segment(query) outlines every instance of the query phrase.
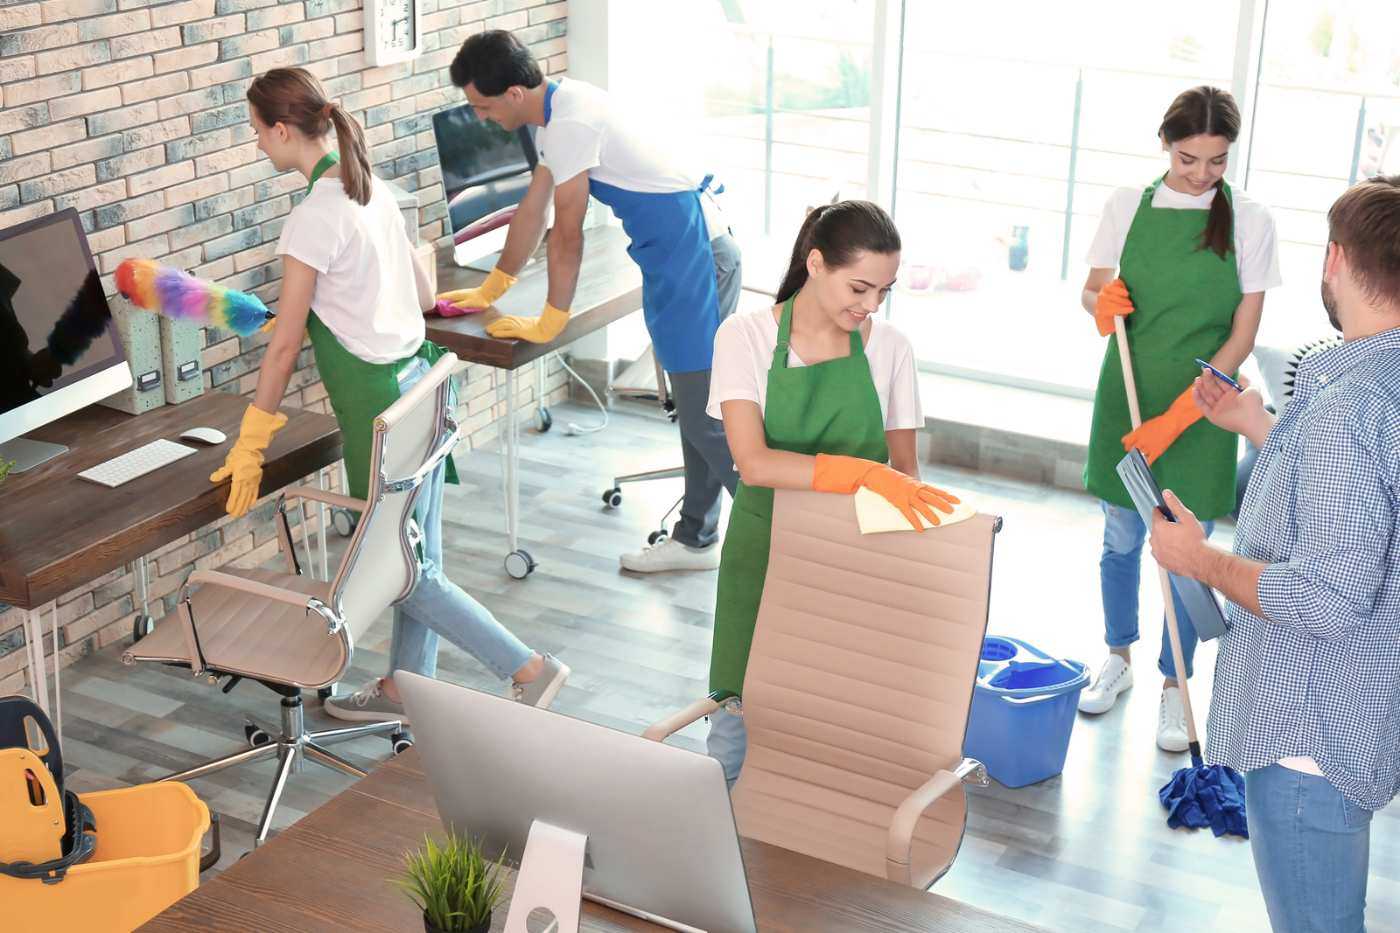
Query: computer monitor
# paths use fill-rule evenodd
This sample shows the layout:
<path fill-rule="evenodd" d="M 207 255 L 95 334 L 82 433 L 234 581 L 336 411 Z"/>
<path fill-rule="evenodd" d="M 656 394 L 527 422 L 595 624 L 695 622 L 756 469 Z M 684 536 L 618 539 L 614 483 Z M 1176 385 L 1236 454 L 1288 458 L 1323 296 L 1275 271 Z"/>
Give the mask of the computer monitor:
<path fill-rule="evenodd" d="M 13 472 L 26 470 L 64 452 L 68 448 L 20 436 L 130 386 L 133 379 L 76 209 L 68 209 L 0 231 L 0 458 L 14 462 Z"/>
<path fill-rule="evenodd" d="M 480 120 L 468 104 L 434 113 L 433 126 L 454 242 L 454 257 L 461 265 L 499 250 L 504 246 L 505 227 L 528 187 L 537 161 L 537 154 L 529 126 L 510 132 L 488 121 Z"/>
<path fill-rule="evenodd" d="M 583 883 L 584 897 L 677 929 L 694 928 L 710 931 L 754 931 L 755 921 L 729 798 L 720 763 L 707 756 L 463 687 L 400 671 L 393 675 L 416 735 L 416 745 L 443 824 L 460 834 L 479 838 L 488 854 L 519 864 L 532 824 L 537 820 L 587 836 Z"/>

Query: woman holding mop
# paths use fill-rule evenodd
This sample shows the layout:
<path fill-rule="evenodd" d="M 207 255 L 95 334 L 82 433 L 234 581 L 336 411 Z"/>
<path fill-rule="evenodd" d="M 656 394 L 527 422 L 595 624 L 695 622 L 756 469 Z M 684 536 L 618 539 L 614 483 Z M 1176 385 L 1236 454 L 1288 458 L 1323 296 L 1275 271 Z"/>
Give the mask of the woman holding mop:
<path fill-rule="evenodd" d="M 244 415 L 238 440 L 212 482 L 231 481 L 227 510 L 242 516 L 258 498 L 264 451 L 287 419 L 277 411 L 308 330 L 318 367 L 341 430 L 350 495 L 362 499 L 367 495 L 373 419 L 427 372 L 442 351 L 426 339 L 413 255 L 401 214 L 390 191 L 371 172 L 363 132 L 348 112 L 327 99 L 317 79 L 301 68 L 273 69 L 252 82 L 247 93 L 251 121 L 261 150 L 279 171 L 295 170 L 308 179 L 306 194 L 287 219 L 276 249 L 284 263 L 277 320 L 260 369 L 255 397 Z M 443 487 L 451 461 L 436 470 L 418 504 L 416 516 L 425 537 L 420 579 L 410 596 L 395 607 L 389 671 L 404 670 L 434 676 L 438 633 L 472 654 L 500 678 L 511 678 L 516 699 L 545 707 L 551 702 L 570 671 L 559 660 L 530 650 L 482 606 L 443 575 L 441 535 Z M 407 720 L 391 678 L 380 678 L 353 695 L 327 700 L 326 712 L 345 720 Z"/>
<path fill-rule="evenodd" d="M 711 697 L 721 701 L 740 695 L 767 568 L 774 488 L 804 489 L 849 494 L 867 487 L 895 505 L 916 529 L 919 515 L 938 525 L 938 512 L 950 513 L 957 498 L 919 481 L 915 431 L 923 426 L 912 347 L 906 337 L 874 314 L 895 282 L 902 243 L 889 215 L 871 202 L 846 201 L 813 209 L 802 226 L 775 307 L 731 315 L 717 332 L 707 414 L 723 420 L 728 444 L 741 477 L 724 540 L 719 574 L 710 674 Z M 711 717 L 708 747 L 731 784 L 737 779 L 747 746 L 743 720 L 723 708 Z"/>
<path fill-rule="evenodd" d="M 1203 85 L 1178 95 L 1163 118 L 1158 135 L 1170 162 L 1166 174 L 1145 188 L 1120 188 L 1109 199 L 1088 256 L 1091 268 L 1081 296 L 1084 308 L 1094 317 L 1101 335 L 1113 334 L 1115 317 L 1124 317 L 1143 421 L 1136 431 L 1132 425 L 1117 342 L 1109 341 L 1098 381 L 1085 475 L 1085 487 L 1100 499 L 1106 522 L 1100 569 L 1106 640 L 1111 653 L 1078 705 L 1086 713 L 1105 713 L 1133 681 L 1129 646 L 1139 638 L 1138 599 L 1142 545 L 1147 531 L 1114 468 L 1127 449 L 1141 449 L 1161 486 L 1173 488 L 1209 529 L 1235 506 L 1236 438 L 1205 421 L 1191 394 L 1199 358 L 1232 375 L 1251 352 L 1261 317 L 1265 290 L 1280 284 L 1274 225 L 1267 208 L 1232 189 L 1223 177 L 1241 124 L 1238 108 L 1229 93 Z M 1190 677 L 1197 636 L 1179 599 L 1175 597 L 1185 672 L 1176 671 L 1164 626 L 1158 666 L 1165 680 L 1159 707 L 1157 746 L 1172 753 L 1187 750 L 1188 741 L 1178 676 Z"/>

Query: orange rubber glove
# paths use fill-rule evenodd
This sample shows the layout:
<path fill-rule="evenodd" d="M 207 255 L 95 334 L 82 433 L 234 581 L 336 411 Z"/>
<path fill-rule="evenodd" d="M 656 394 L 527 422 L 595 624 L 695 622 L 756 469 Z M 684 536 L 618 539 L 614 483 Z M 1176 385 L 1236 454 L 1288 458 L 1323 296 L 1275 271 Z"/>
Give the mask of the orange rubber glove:
<path fill-rule="evenodd" d="M 1101 289 L 1097 299 L 1094 316 L 1098 331 L 1101 336 L 1109 336 L 1115 332 L 1114 317 L 1125 317 L 1134 311 L 1134 307 L 1130 299 L 1126 285 L 1121 278 L 1116 278 Z"/>
<path fill-rule="evenodd" d="M 1135 447 L 1141 450 L 1149 465 L 1162 455 L 1180 435 L 1204 415 L 1194 399 L 1193 387 L 1189 387 L 1177 397 L 1166 412 L 1142 423 L 1139 427 L 1122 438 L 1125 451 L 1130 451 Z"/>
<path fill-rule="evenodd" d="M 917 531 L 925 530 L 917 518 L 921 514 L 933 525 L 939 525 L 940 521 L 934 509 L 950 515 L 960 500 L 947 492 L 919 481 L 887 465 L 864 459 L 846 456 L 818 454 L 811 487 L 815 491 L 851 495 L 864 486 L 880 495 L 896 507 Z"/>
<path fill-rule="evenodd" d="M 482 309 L 490 307 L 517 282 L 517 278 L 506 273 L 498 267 L 492 270 L 479 287 L 447 291 L 436 296 L 439 301 L 450 301 L 455 306 L 461 308 Z"/>
<path fill-rule="evenodd" d="M 487 325 L 486 332 L 490 337 L 504 339 L 518 339 L 533 343 L 547 343 L 555 339 L 565 328 L 569 319 L 569 311 L 558 309 L 546 302 L 544 309 L 537 318 L 510 316 L 503 317 Z"/>
<path fill-rule="evenodd" d="M 238 439 L 228 454 L 224 466 L 210 475 L 210 481 L 216 484 L 231 478 L 231 486 L 226 506 L 227 514 L 236 517 L 246 514 L 258 498 L 264 460 L 264 452 L 269 445 L 273 435 L 287 423 L 287 417 L 281 413 L 268 413 L 250 404 L 244 413 Z"/>

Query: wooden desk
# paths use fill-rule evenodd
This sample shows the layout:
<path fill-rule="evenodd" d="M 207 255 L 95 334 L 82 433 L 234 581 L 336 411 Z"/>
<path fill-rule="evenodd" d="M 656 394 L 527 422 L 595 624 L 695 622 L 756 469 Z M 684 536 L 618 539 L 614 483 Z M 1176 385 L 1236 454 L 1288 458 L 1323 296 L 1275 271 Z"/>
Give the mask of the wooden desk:
<path fill-rule="evenodd" d="M 421 914 L 389 880 L 400 872 L 402 852 L 420 845 L 425 834 L 441 834 L 440 822 L 415 751 L 387 762 L 140 928 L 151 933 L 257 930 L 261 933 L 310 933 L 314 931 L 421 931 Z M 1032 933 L 1036 928 L 956 902 L 751 840 L 741 840 L 759 930 L 789 933 L 861 933 L 926 933 L 933 930 L 966 933 Z M 585 900 L 582 929 L 590 931 L 655 931 L 662 928 Z M 492 931 L 502 930 L 508 907 L 508 899 L 494 912 Z"/>
<path fill-rule="evenodd" d="M 29 611 L 25 627 L 36 699 L 49 711 L 42 653 L 32 649 L 42 643 L 41 609 L 59 596 L 133 560 L 142 562 L 146 554 L 223 516 L 229 485 L 211 485 L 208 476 L 222 464 L 239 428 L 248 400 L 228 393 L 212 392 L 177 406 L 168 405 L 136 417 L 94 404 L 28 435 L 71 447 L 68 452 L 23 474 L 12 474 L 0 488 L 0 600 Z M 265 493 L 295 482 L 341 459 L 339 428 L 331 416 L 283 408 L 289 419 L 268 448 L 262 489 Z M 77 473 L 158 438 L 178 441 L 181 431 L 198 426 L 218 428 L 228 436 L 228 442 L 208 448 L 188 441 L 200 451 L 113 489 L 78 478 Z"/>
<path fill-rule="evenodd" d="M 523 270 L 518 281 L 494 307 L 478 313 L 449 318 L 427 317 L 427 338 L 455 353 L 463 362 L 485 364 L 506 372 L 506 414 L 502 429 L 503 473 L 508 550 L 505 562 L 507 573 L 522 580 L 536 569 L 532 556 L 518 546 L 519 482 L 518 478 L 519 432 L 515 370 L 641 309 L 641 272 L 626 252 L 628 239 L 620 227 L 593 228 L 586 232 L 577 289 L 568 325 L 557 339 L 547 344 L 489 337 L 485 327 L 502 316 L 538 317 L 546 303 L 548 283 L 546 262 L 538 261 Z M 456 266 L 449 250 L 441 250 L 437 260 L 437 293 L 476 286 L 486 277 L 484 272 Z M 537 399 L 540 406 L 542 430 L 547 430 L 550 422 L 544 403 L 544 366 L 539 367 Z"/>

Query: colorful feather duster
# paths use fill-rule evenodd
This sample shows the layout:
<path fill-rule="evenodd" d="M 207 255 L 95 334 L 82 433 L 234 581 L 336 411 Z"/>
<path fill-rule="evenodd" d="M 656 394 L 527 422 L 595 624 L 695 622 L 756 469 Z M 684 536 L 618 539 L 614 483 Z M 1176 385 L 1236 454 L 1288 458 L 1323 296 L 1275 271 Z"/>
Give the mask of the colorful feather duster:
<path fill-rule="evenodd" d="M 127 259 L 120 263 L 115 275 L 118 291 L 137 306 L 181 321 L 229 330 L 240 336 L 248 336 L 265 327 L 275 316 L 256 296 L 235 290 L 198 278 L 178 269 L 143 259 Z"/>

